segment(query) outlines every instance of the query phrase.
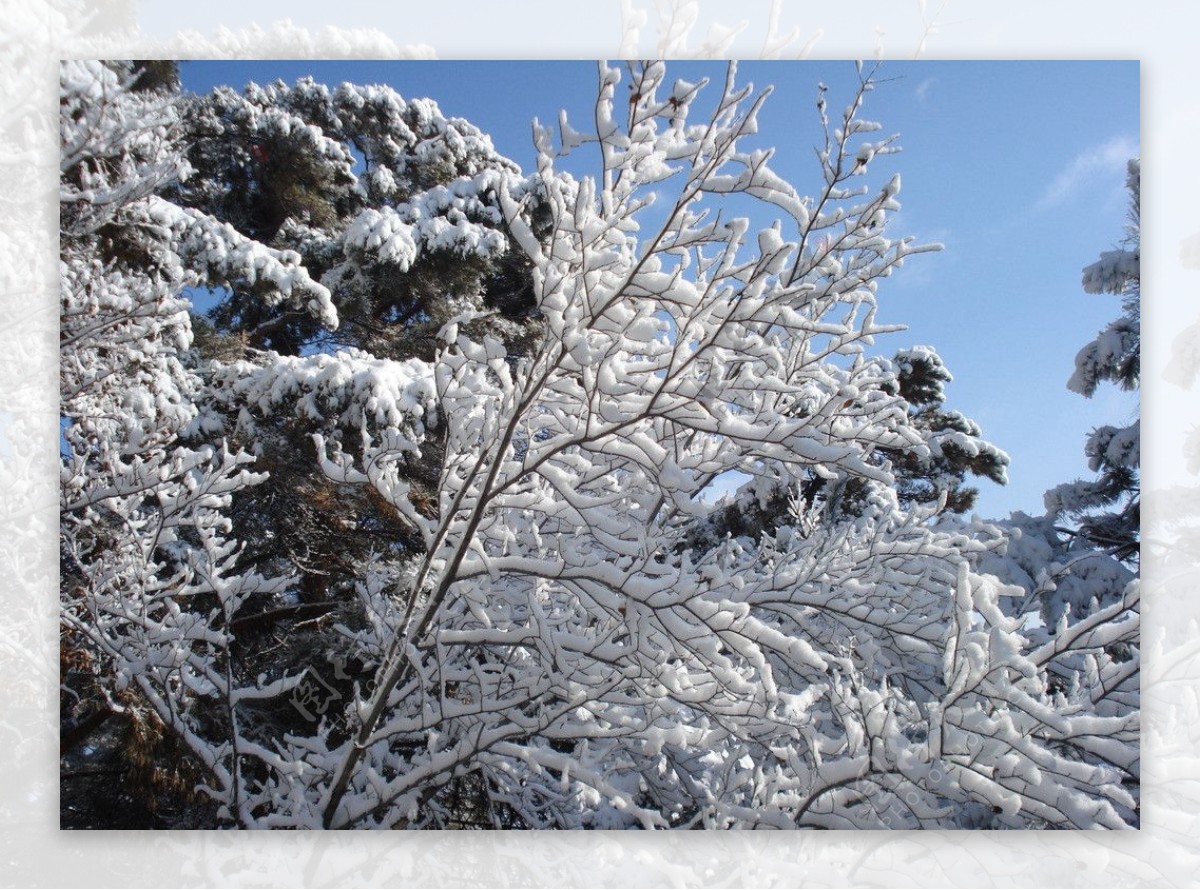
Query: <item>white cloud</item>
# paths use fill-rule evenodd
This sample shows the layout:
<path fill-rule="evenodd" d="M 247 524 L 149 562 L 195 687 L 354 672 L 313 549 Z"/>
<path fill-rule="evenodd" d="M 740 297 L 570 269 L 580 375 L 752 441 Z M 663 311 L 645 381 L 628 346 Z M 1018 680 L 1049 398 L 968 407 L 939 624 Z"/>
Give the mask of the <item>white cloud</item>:
<path fill-rule="evenodd" d="M 1141 152 L 1137 140 L 1125 135 L 1113 137 L 1082 152 L 1072 159 L 1047 187 L 1038 202 L 1038 209 L 1046 209 L 1060 203 L 1072 193 L 1087 183 L 1106 176 L 1123 174 L 1128 160 Z"/>
<path fill-rule="evenodd" d="M 927 99 L 930 91 L 936 82 L 936 78 L 930 77 L 921 81 L 915 88 L 914 94 L 918 101 L 924 103 Z"/>

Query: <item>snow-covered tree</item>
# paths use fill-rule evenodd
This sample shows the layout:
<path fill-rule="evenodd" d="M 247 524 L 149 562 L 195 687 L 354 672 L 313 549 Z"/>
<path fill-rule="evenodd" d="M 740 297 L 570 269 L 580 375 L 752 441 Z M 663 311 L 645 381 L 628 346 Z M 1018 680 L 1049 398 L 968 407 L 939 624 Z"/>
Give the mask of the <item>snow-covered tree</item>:
<path fill-rule="evenodd" d="M 184 361 L 191 337 L 185 287 L 217 280 L 270 282 L 268 298 L 301 306 L 335 324 L 327 291 L 309 278 L 294 256 L 271 251 L 201 214 L 168 203 L 155 194 L 189 172 L 178 145 L 178 106 L 161 90 L 144 88 L 144 71 L 130 64 L 68 61 L 61 68 L 61 410 L 63 421 L 61 512 L 63 660 L 77 669 L 63 678 L 71 715 L 86 720 L 100 709 L 121 713 L 146 736 L 168 732 L 206 768 L 217 798 L 236 801 L 239 792 L 240 703 L 284 692 L 290 681 L 282 677 L 265 686 L 246 677 L 233 657 L 232 621 L 251 598 L 270 600 L 287 581 L 237 570 L 238 549 L 226 512 L 233 494 L 263 479 L 246 468 L 252 457 L 217 443 L 193 443 L 203 426 L 198 405 L 203 383 Z"/>
<path fill-rule="evenodd" d="M 1091 466 L 1100 477 L 1061 485 L 1045 493 L 1046 513 L 1037 517 L 1018 512 L 1000 526 L 1005 545 L 973 559 L 973 565 L 1012 585 L 1019 593 L 1002 602 L 1003 611 L 1019 623 L 1028 639 L 1042 646 L 1063 648 L 1062 641 L 1121 616 L 1139 596 L 1139 421 L 1121 427 L 1103 426 L 1088 436 L 1087 449 Z M 1140 336 L 1140 242 L 1139 223 L 1140 161 L 1132 160 L 1127 167 L 1132 207 L 1124 247 L 1103 253 L 1099 261 L 1083 269 L 1084 291 L 1121 295 L 1123 313 L 1077 354 L 1075 372 L 1068 383 L 1070 389 L 1090 398 L 1102 381 L 1110 381 L 1129 391 L 1139 386 Z M 1126 715 L 1134 728 L 1140 695 L 1140 642 L 1135 632 L 1099 637 L 1081 653 L 1066 656 L 1047 667 L 1046 686 L 1062 709 L 1097 707 L 1098 713 Z M 1066 743 L 1084 763 L 1096 756 L 1095 746 L 1077 737 Z M 1123 783 L 1135 791 L 1140 783 L 1140 763 L 1130 762 Z M 1133 613 L 1117 619 L 1136 631 L 1136 607 Z M 1062 522 L 1074 519 L 1074 527 L 1065 527 Z"/>
<path fill-rule="evenodd" d="M 1047 514 L 1072 520 L 1077 524 L 1072 532 L 1130 562 L 1138 559 L 1140 520 L 1140 422 L 1136 420 L 1122 426 L 1104 425 L 1090 433 L 1085 447 L 1090 469 L 1098 474 L 1095 479 L 1079 480 L 1059 486 L 1046 494 Z M 1124 245 L 1102 253 L 1099 260 L 1083 269 L 1083 286 L 1086 293 L 1118 295 L 1123 312 L 1077 354 L 1075 371 L 1068 383 L 1070 390 L 1090 398 L 1103 382 L 1112 382 L 1125 391 L 1136 391 L 1140 381 L 1140 160 L 1129 161 L 1127 183 L 1132 198 Z"/>
<path fill-rule="evenodd" d="M 224 86 L 187 102 L 183 122 L 188 134 L 188 158 L 197 173 L 176 187 L 176 200 L 227 222 L 246 237 L 299 253 L 307 270 L 328 285 L 341 322 L 336 332 L 305 313 L 265 303 L 245 288 L 232 288 L 213 314 L 219 329 L 241 335 L 249 345 L 287 354 L 352 345 L 386 358 L 433 357 L 436 332 L 446 320 L 462 312 L 492 310 L 507 339 L 517 339 L 533 308 L 525 257 L 509 248 L 493 187 L 499 176 L 519 172 L 516 164 L 496 153 L 488 137 L 467 121 L 445 116 L 431 99 L 405 99 L 389 86 L 344 84 L 333 90 L 306 77 L 290 87 L 281 81 L 267 86 L 250 85 L 242 94 Z"/>
<path fill-rule="evenodd" d="M 974 506 L 979 491 L 965 484 L 968 473 L 1001 484 L 1007 483 L 1008 455 L 983 438 L 978 424 L 958 411 L 945 409 L 945 388 L 953 378 L 937 353 L 931 347 L 919 346 L 897 352 L 899 394 L 908 402 L 914 424 L 924 432 L 930 455 L 925 458 L 906 452 L 891 454 L 901 504 L 933 504 L 944 498 L 943 509 L 964 514 Z"/>
<path fill-rule="evenodd" d="M 1006 541 L 997 527 L 931 523 L 938 508 L 900 505 L 895 454 L 936 467 L 935 428 L 919 422 L 900 384 L 902 362 L 870 356 L 875 338 L 900 328 L 877 320 L 879 283 L 924 247 L 888 234 L 901 179 L 876 172 L 896 146 L 859 112 L 873 85 L 867 76 L 843 112 L 830 116 L 821 88 L 817 190 L 806 198 L 772 169 L 773 151 L 755 145 L 764 93 L 738 84 L 731 65 L 721 86 L 667 80 L 663 63 L 600 66 L 593 133 L 536 128 L 537 171 L 494 168 L 474 179 L 475 193 L 529 269 L 539 332 L 517 351 L 479 321 L 490 307 L 470 303 L 442 320 L 429 355 L 376 355 L 369 342 L 312 354 L 263 349 L 242 360 L 207 359 L 184 399 L 205 409 L 180 421 L 197 439 L 226 432 L 232 417 L 244 442 L 282 418 L 314 423 L 315 463 L 340 492 L 357 486 L 388 505 L 414 545 L 357 562 L 357 607 L 344 612 L 324 644 L 354 668 L 339 686 L 321 676 L 321 650 L 303 678 L 235 647 L 240 625 L 231 608 L 287 583 L 236 571 L 236 548 L 220 518 L 231 482 L 197 501 L 182 531 L 144 539 L 142 529 L 177 528 L 172 490 L 146 506 L 116 503 L 141 551 L 132 556 L 98 544 L 116 566 L 178 564 L 178 582 L 128 587 L 123 612 L 112 594 L 74 622 L 113 654 L 119 682 L 132 683 L 204 764 L 220 819 L 248 827 L 443 827 L 472 816 L 499 827 L 1125 827 L 1137 824 L 1137 702 L 1126 681 L 1094 657 L 1137 639 L 1137 588 L 1081 619 L 1035 629 L 1005 604 L 1027 592 L 979 569 Z M 693 546 L 695 526 L 712 511 L 705 491 L 730 470 L 752 477 L 751 490 L 794 492 L 787 519 L 767 533 Z M 165 221 L 163 252 L 206 273 L 258 231 L 221 227 L 222 245 L 189 252 L 191 226 L 204 230 L 210 216 L 151 197 L 144 202 Z M 259 262 L 297 265 L 252 294 L 269 307 L 289 301 L 283 282 L 310 285 L 306 308 L 332 327 L 341 275 L 332 261 L 313 277 L 297 252 L 247 249 Z M 803 488 L 815 478 L 859 486 L 857 510 L 827 517 Z M 318 714 L 311 730 L 279 732 L 266 698 Z M 582 147 L 600 166 L 583 179 L 561 170 L 558 159 Z M 428 447 L 438 449 L 436 485 L 424 491 L 412 478 Z M 207 695 L 225 710 L 178 706 Z M 95 577 L 97 560 L 79 558 L 82 579 Z M 733 214 L 754 204 L 763 224 Z M 107 483 L 81 466 L 85 486 Z M 362 244 L 387 251 L 383 234 Z"/>
<path fill-rule="evenodd" d="M 1025 595 L 1009 599 L 1005 611 L 1024 623 L 1032 636 L 1047 640 L 1120 611 L 1139 587 L 1140 497 L 1140 423 L 1136 419 L 1123 427 L 1103 426 L 1090 433 L 1085 449 L 1097 478 L 1062 484 L 1045 493 L 1046 514 L 1036 517 L 1019 513 L 1003 524 L 1008 541 L 1003 555 L 989 554 L 976 564 L 1021 589 Z M 1087 293 L 1120 295 L 1123 313 L 1078 353 L 1068 388 L 1090 398 L 1102 382 L 1112 382 L 1128 392 L 1138 389 L 1140 377 L 1140 160 L 1129 161 L 1127 184 L 1131 194 L 1130 218 L 1123 247 L 1102 253 L 1099 260 L 1083 269 L 1083 287 Z M 1135 634 L 1093 647 L 1085 659 L 1063 659 L 1049 677 L 1048 687 L 1069 699 L 1082 695 L 1092 702 L 1107 701 L 1106 707 L 1135 712 L 1139 694 L 1140 648 Z M 1137 783 L 1137 771 L 1127 781 Z"/>
<path fill-rule="evenodd" d="M 464 311 L 477 314 L 472 333 L 499 337 L 511 355 L 527 351 L 537 331 L 528 258 L 512 249 L 494 192 L 499 176 L 518 174 L 517 164 L 497 154 L 487 136 L 465 120 L 445 116 L 431 99 L 406 99 L 388 86 L 343 84 L 333 89 L 305 77 L 294 84 L 250 85 L 242 94 L 225 87 L 185 100 L 183 120 L 193 175 L 173 188 L 172 198 L 224 221 L 241 234 L 295 253 L 306 270 L 328 288 L 340 322 L 335 330 L 306 312 L 260 299 L 256 282 L 223 285 L 222 297 L 206 319 L 195 319 L 202 355 L 225 361 L 267 365 L 277 357 L 359 348 L 382 360 L 433 359 L 441 326 Z M 315 433 L 338 436 L 342 431 L 321 412 L 246 416 L 219 400 L 209 404 L 232 440 L 253 445 L 270 479 L 234 503 L 235 514 L 249 545 L 244 557 L 265 568 L 298 572 L 300 598 L 313 607 L 352 596 L 358 565 L 368 554 L 422 546 L 386 503 L 366 492 L 337 486 L 319 472 L 310 447 L 295 447 Z M 407 463 L 406 478 L 432 504 L 442 455 L 436 432 L 424 441 L 421 460 Z"/>
<path fill-rule="evenodd" d="M 898 395 L 904 400 L 913 428 L 923 437 L 925 448 L 877 449 L 875 459 L 890 464 L 895 492 L 901 507 L 936 506 L 939 513 L 964 513 L 973 507 L 978 490 L 965 484 L 968 473 L 1006 484 L 1009 456 L 984 438 L 978 424 L 960 412 L 945 409 L 945 385 L 953 379 L 939 355 L 929 346 L 919 346 L 898 351 L 881 381 L 880 387 L 889 397 Z M 695 523 L 688 544 L 699 549 L 709 548 L 727 536 L 757 538 L 791 522 L 797 496 L 813 520 L 819 516 L 821 522 L 834 522 L 861 514 L 868 504 L 876 482 L 844 473 L 822 474 L 813 470 L 798 488 L 791 479 L 766 485 L 762 479 L 754 479 L 718 504 L 715 510 Z"/>

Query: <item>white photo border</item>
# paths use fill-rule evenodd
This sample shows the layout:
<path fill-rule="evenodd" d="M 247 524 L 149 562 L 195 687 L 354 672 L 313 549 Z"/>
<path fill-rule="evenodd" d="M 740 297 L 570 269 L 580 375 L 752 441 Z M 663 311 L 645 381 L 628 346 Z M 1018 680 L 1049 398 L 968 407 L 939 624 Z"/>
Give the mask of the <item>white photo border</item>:
<path fill-rule="evenodd" d="M 631 0 L 598 4 L 469 0 L 414 8 L 357 1 L 172 5 L 100 0 L 0 0 L 0 84 L 0 420 L 0 884 L 79 886 L 756 886 L 1139 886 L 1194 885 L 1200 865 L 1199 597 L 1191 589 L 1200 577 L 1200 549 L 1186 545 L 1200 512 L 1197 482 L 1188 472 L 1184 440 L 1200 418 L 1195 389 L 1172 382 L 1188 378 L 1178 332 L 1200 320 L 1200 223 L 1193 209 L 1200 178 L 1187 173 L 1200 130 L 1200 95 L 1194 79 L 1194 30 L 1164 9 L 1153 20 L 1144 7 L 1105 0 L 1076 4 L 861 0 L 853 4 Z M 58 60 L 65 57 L 287 57 L 590 58 L 635 55 L 757 57 L 764 54 L 780 58 L 1122 58 L 1142 61 L 1145 255 L 1143 415 L 1151 457 L 1145 468 L 1145 751 L 1143 828 L 1140 832 L 896 833 L 861 832 L 772 834 L 448 833 L 395 836 L 154 832 L 71 833 L 58 831 L 56 517 L 57 185 L 56 95 Z"/>

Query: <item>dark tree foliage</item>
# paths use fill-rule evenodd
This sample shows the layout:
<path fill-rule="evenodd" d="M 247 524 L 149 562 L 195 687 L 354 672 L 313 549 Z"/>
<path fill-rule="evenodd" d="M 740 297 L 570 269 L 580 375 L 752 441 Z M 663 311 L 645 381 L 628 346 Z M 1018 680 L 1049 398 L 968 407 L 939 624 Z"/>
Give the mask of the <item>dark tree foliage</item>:
<path fill-rule="evenodd" d="M 132 71 L 135 77 L 130 86 L 132 92 L 153 92 L 176 93 L 180 87 L 179 64 L 176 60 L 133 60 Z"/>
<path fill-rule="evenodd" d="M 915 426 L 924 432 L 931 456 L 924 458 L 901 452 L 888 452 L 896 477 L 900 499 L 903 504 L 933 504 L 944 495 L 946 499 L 945 510 L 952 513 L 965 513 L 973 508 L 979 490 L 964 483 L 968 475 L 988 479 L 1000 485 L 1007 482 L 1008 455 L 982 438 L 982 431 L 977 423 L 960 412 L 944 408 L 945 396 L 944 385 L 953 379 L 936 352 L 925 346 L 897 353 L 895 360 L 898 370 L 897 382 L 900 396 L 910 404 L 909 412 Z"/>

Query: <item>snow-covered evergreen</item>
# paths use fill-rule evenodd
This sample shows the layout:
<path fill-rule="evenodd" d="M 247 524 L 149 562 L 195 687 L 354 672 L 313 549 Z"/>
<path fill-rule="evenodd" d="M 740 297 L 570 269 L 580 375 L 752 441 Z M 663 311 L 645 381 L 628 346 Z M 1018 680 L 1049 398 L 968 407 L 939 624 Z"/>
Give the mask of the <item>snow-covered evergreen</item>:
<path fill-rule="evenodd" d="M 1140 422 L 1136 420 L 1120 426 L 1106 425 L 1093 430 L 1084 446 L 1090 469 L 1098 474 L 1095 479 L 1079 480 L 1056 487 L 1045 495 L 1048 514 L 1077 521 L 1078 532 L 1093 544 L 1111 550 L 1125 560 L 1137 560 L 1140 524 Z M 1110 382 L 1129 392 L 1139 388 L 1140 375 L 1140 160 L 1129 161 L 1127 183 L 1131 196 L 1130 218 L 1123 247 L 1102 253 L 1099 260 L 1083 269 L 1083 287 L 1087 293 L 1120 296 L 1122 314 L 1079 351 L 1068 387 L 1073 391 L 1090 398 L 1102 383 Z"/>
<path fill-rule="evenodd" d="M 890 233 L 901 178 L 874 172 L 896 145 L 860 113 L 873 84 L 866 74 L 842 115 L 829 118 L 822 87 L 816 192 L 807 198 L 772 169 L 773 152 L 752 147 L 767 94 L 738 83 L 733 64 L 719 83 L 670 83 L 664 63 L 599 66 L 593 131 L 538 129 L 535 173 L 496 157 L 483 133 L 385 89 L 298 84 L 215 94 L 181 112 L 170 96 L 135 91 L 129 65 L 64 66 L 64 221 L 64 411 L 71 454 L 63 460 L 64 622 L 110 706 L 149 713 L 192 752 L 219 823 L 250 827 L 444 827 L 475 821 L 500 827 L 1123 828 L 1138 824 L 1137 584 L 1090 610 L 1038 625 L 1025 605 L 1061 567 L 1022 537 L 977 521 L 935 519 L 972 458 L 997 475 L 1006 461 L 964 417 L 921 418 L 948 376 L 930 349 L 873 357 L 874 342 L 897 329 L 875 321 L 881 281 L 927 247 Z M 282 535 L 285 516 L 251 506 L 265 483 L 247 464 L 307 467 L 346 542 L 383 515 L 403 529 L 389 547 L 346 556 L 354 592 L 329 604 L 319 631 L 282 624 L 307 651 L 256 643 L 252 619 L 296 609 L 309 558 L 295 546 L 258 551 L 239 540 L 241 515 Z M 695 542 L 714 509 L 704 493 L 729 470 L 751 477 L 746 491 L 789 493 L 790 506 L 768 532 Z M 214 335 L 246 338 L 227 353 L 193 349 L 183 286 L 226 286 L 232 295 Z M 379 280 L 393 281 L 422 308 L 384 307 L 395 336 L 335 335 L 377 310 Z M 831 500 L 805 496 L 814 479 L 855 488 L 856 509 L 819 512 Z M 901 496 L 901 460 L 909 474 L 944 477 L 939 500 Z M 285 189 L 262 168 L 302 153 L 308 163 Z M 477 270 L 431 292 L 447 251 Z M 598 161 L 594 175 L 577 179 L 558 166 L 574 150 Z M 736 214 L 751 198 L 774 223 L 758 229 Z M 245 174 L 243 194 L 226 193 L 215 169 Z M 104 127 L 77 117 L 100 97 Z M 531 306 L 506 299 L 526 283 Z M 328 695 L 312 708 L 313 681 Z"/>
<path fill-rule="evenodd" d="M 294 259 L 235 236 L 215 221 L 187 213 L 153 194 L 189 171 L 180 151 L 178 105 L 159 91 L 139 92 L 133 66 L 117 63 L 67 62 L 62 65 L 61 410 L 64 422 L 61 498 L 62 605 L 63 647 L 87 675 L 63 680 L 81 707 L 115 710 L 150 734 L 169 731 L 205 771 L 208 792 L 222 803 L 226 818 L 245 822 L 239 812 L 247 780 L 241 773 L 244 737 L 238 708 L 242 703 L 285 693 L 299 677 L 246 678 L 231 658 L 233 619 L 249 602 L 274 598 L 289 581 L 241 570 L 228 512 L 233 495 L 265 478 L 248 470 L 249 454 L 229 450 L 223 443 L 193 444 L 185 436 L 198 417 L 203 383 L 184 361 L 192 336 L 183 288 L 215 274 L 232 277 L 256 266 L 275 279 L 275 295 L 309 279 Z"/>

